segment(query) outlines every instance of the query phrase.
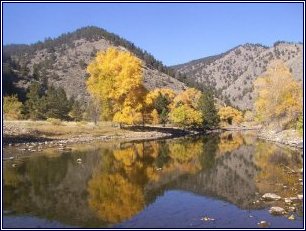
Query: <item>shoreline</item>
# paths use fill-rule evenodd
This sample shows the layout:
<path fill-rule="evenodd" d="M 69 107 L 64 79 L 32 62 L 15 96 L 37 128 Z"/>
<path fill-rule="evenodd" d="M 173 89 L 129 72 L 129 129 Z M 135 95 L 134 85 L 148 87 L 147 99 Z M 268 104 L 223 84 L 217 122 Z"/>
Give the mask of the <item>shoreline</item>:
<path fill-rule="evenodd" d="M 264 140 L 286 146 L 292 148 L 303 149 L 303 137 L 301 137 L 293 130 L 287 130 L 279 132 L 278 133 L 272 130 L 264 129 L 260 126 L 229 126 L 210 130 L 192 129 L 187 129 L 170 126 L 163 127 L 161 126 L 127 126 L 121 129 L 118 128 L 110 123 L 103 123 L 103 130 L 89 123 L 86 125 L 82 125 L 72 122 L 67 122 L 61 126 L 51 124 L 45 121 L 39 121 L 35 122 L 31 121 L 4 121 L 3 126 L 3 147 L 12 146 L 16 146 L 16 147 L 24 145 L 29 146 L 34 146 L 38 145 L 43 146 L 55 146 L 53 147 L 61 146 L 65 144 L 75 144 L 95 142 L 102 141 L 100 142 L 116 141 L 120 142 L 143 141 L 177 138 L 187 136 L 215 133 L 226 131 L 240 132 L 247 131 L 257 131 L 257 137 Z M 76 130 L 70 131 L 74 126 Z M 50 125 L 53 129 L 51 133 Z M 106 134 L 103 133 L 107 130 Z"/>
<path fill-rule="evenodd" d="M 42 127 L 51 125 L 44 121 L 37 122 L 40 127 L 39 129 L 31 127 L 34 122 L 24 121 L 18 122 L 20 121 L 9 122 L 5 121 L 3 128 L 3 146 L 4 148 L 12 146 L 17 147 L 34 147 L 39 150 L 45 147 L 49 147 L 60 148 L 66 145 L 78 144 L 96 142 L 105 142 L 116 141 L 120 142 L 143 141 L 177 138 L 187 136 L 197 135 L 207 133 L 204 131 L 188 130 L 171 126 L 172 127 L 150 126 L 129 126 L 119 129 L 110 125 L 105 126 L 108 130 L 106 134 L 94 127 L 88 127 L 81 132 L 77 131 L 72 134 L 69 132 L 63 132 L 59 135 L 50 134 L 42 129 Z M 53 126 L 54 130 L 59 131 L 63 128 L 61 127 Z M 93 134 L 87 131 L 89 129 L 96 132 Z M 26 123 L 32 123 L 27 128 Z M 35 149 L 30 149 L 30 151 L 35 151 Z"/>
<path fill-rule="evenodd" d="M 261 129 L 257 135 L 258 138 L 281 145 L 291 148 L 300 149 L 298 150 L 303 150 L 303 137 L 299 136 L 299 135 L 296 130 L 284 130 L 280 132 L 276 132 L 272 130 L 268 130 L 264 129 L 262 131 Z"/>

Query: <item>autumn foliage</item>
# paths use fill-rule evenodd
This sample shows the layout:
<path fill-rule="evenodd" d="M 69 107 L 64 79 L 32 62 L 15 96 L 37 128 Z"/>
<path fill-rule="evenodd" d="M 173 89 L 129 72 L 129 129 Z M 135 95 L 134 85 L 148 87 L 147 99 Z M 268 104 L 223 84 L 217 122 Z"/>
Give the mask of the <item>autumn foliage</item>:
<path fill-rule="evenodd" d="M 302 113 L 303 103 L 303 98 L 302 88 L 301 84 L 293 78 L 289 70 L 282 61 L 276 61 L 278 62 L 271 63 L 270 66 L 264 75 L 258 78 L 254 83 L 257 96 L 255 103 L 256 117 L 262 122 L 270 122 L 273 120 L 283 120 L 287 122 L 298 120 Z"/>
<path fill-rule="evenodd" d="M 222 122 L 225 124 L 230 124 L 228 125 L 236 124 L 236 125 L 241 123 L 243 120 L 243 113 L 238 110 L 232 107 L 228 106 L 220 108 L 218 114 L 220 118 L 221 122 Z"/>
<path fill-rule="evenodd" d="M 93 62 L 89 64 L 87 70 L 90 75 L 87 81 L 87 88 L 94 99 L 99 101 L 102 107 L 108 107 L 108 112 L 114 121 L 119 123 L 132 124 L 142 122 L 143 98 L 145 94 L 145 90 L 142 84 L 142 78 L 141 61 L 130 53 L 125 51 L 120 51 L 114 48 L 110 48 L 104 52 L 99 52 Z"/>

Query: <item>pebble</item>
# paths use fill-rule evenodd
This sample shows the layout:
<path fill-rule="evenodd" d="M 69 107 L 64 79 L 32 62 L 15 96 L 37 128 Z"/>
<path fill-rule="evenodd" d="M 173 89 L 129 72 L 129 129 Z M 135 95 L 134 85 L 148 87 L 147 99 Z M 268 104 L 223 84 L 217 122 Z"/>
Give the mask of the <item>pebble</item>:
<path fill-rule="evenodd" d="M 295 220 L 295 216 L 293 214 L 287 218 L 290 220 Z"/>
<path fill-rule="evenodd" d="M 259 221 L 261 222 L 257 223 L 258 226 L 262 228 L 266 228 L 270 226 L 270 224 L 266 221 Z"/>
<path fill-rule="evenodd" d="M 202 217 L 201 220 L 208 221 L 216 221 L 214 220 L 216 219 L 212 218 L 205 216 L 206 217 Z"/>

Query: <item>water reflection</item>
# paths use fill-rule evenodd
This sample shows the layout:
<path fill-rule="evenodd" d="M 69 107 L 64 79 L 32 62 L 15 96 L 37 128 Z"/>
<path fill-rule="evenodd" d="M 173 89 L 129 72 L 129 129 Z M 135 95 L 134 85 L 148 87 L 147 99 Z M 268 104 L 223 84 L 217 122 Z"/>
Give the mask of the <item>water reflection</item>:
<path fill-rule="evenodd" d="M 287 174 L 290 169 L 296 171 L 302 166 L 300 153 L 285 149 L 272 144 L 256 140 L 255 135 L 226 132 L 221 134 L 213 134 L 201 137 L 156 141 L 115 144 L 97 144 L 74 149 L 70 152 L 60 153 L 56 155 L 47 154 L 14 161 L 4 161 L 4 209 L 13 211 L 18 214 L 32 214 L 39 217 L 56 220 L 65 224 L 83 227 L 103 227 L 119 223 L 127 220 L 142 212 L 145 207 L 152 203 L 167 190 L 177 189 L 224 200 L 234 204 L 243 209 L 253 209 L 259 207 L 253 203 L 260 193 L 271 192 L 278 193 L 285 198 L 291 196 L 293 187 L 296 193 L 302 193 L 302 187 L 294 174 Z M 78 158 L 82 158 L 82 164 L 76 163 Z"/>

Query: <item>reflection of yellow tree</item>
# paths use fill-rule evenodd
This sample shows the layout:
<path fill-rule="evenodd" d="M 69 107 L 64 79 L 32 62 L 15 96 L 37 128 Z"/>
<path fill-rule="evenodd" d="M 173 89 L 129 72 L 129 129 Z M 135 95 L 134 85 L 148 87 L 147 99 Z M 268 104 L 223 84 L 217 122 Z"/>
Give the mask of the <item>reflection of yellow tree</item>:
<path fill-rule="evenodd" d="M 17 187 L 20 182 L 21 184 L 22 180 L 22 175 L 18 174 L 17 170 L 8 165 L 11 163 L 7 162 L 5 163 L 4 172 L 4 185 L 6 186 L 10 186 Z"/>
<path fill-rule="evenodd" d="M 144 196 L 143 191 L 140 186 L 131 183 L 119 174 L 95 174 L 93 178 L 89 181 L 88 186 L 89 198 L 88 202 L 90 207 L 97 213 L 97 215 L 106 221 L 113 223 L 119 222 L 130 218 L 136 214 L 143 209 L 144 205 Z"/>
<path fill-rule="evenodd" d="M 181 143 L 175 142 L 170 142 L 169 145 L 169 155 L 172 160 L 166 167 L 167 171 L 180 170 L 181 172 L 190 173 L 195 173 L 201 168 L 199 160 L 199 156 L 202 154 L 203 150 L 203 143 L 201 140 L 193 141 L 187 140 L 189 141 Z"/>
<path fill-rule="evenodd" d="M 134 164 L 137 158 L 137 154 L 134 148 L 132 147 L 128 147 L 124 149 L 120 149 L 114 150 L 113 154 L 116 160 L 122 162 L 124 165 L 128 167 L 133 165 Z"/>
<path fill-rule="evenodd" d="M 292 191 L 289 190 L 296 189 L 300 188 L 300 192 L 301 191 L 301 187 L 298 182 L 298 175 L 294 174 L 288 174 L 288 167 L 292 169 L 301 168 L 301 163 L 294 158 L 292 158 L 294 154 L 291 151 L 277 147 L 278 146 L 268 143 L 260 142 L 256 145 L 255 162 L 260 171 L 256 177 L 257 187 L 261 193 L 272 192 L 278 193 L 283 197 L 287 197 L 292 196 Z M 287 186 L 288 190 L 284 190 L 283 185 Z"/>
<path fill-rule="evenodd" d="M 157 158 L 159 154 L 160 145 L 159 143 L 155 141 L 151 141 L 150 143 L 149 141 L 150 147 L 150 156 L 154 158 Z"/>
<path fill-rule="evenodd" d="M 203 151 L 203 143 L 198 141 L 199 142 L 192 142 L 180 143 L 174 142 L 169 144 L 169 149 L 170 153 L 169 154 L 172 159 L 180 163 L 184 163 L 189 162 L 195 158 L 197 158 L 199 154 Z"/>
<path fill-rule="evenodd" d="M 227 152 L 231 152 L 239 148 L 244 142 L 244 140 L 241 134 L 237 133 L 225 132 L 220 135 L 220 141 L 218 145 L 220 155 L 221 154 L 223 154 Z"/>

